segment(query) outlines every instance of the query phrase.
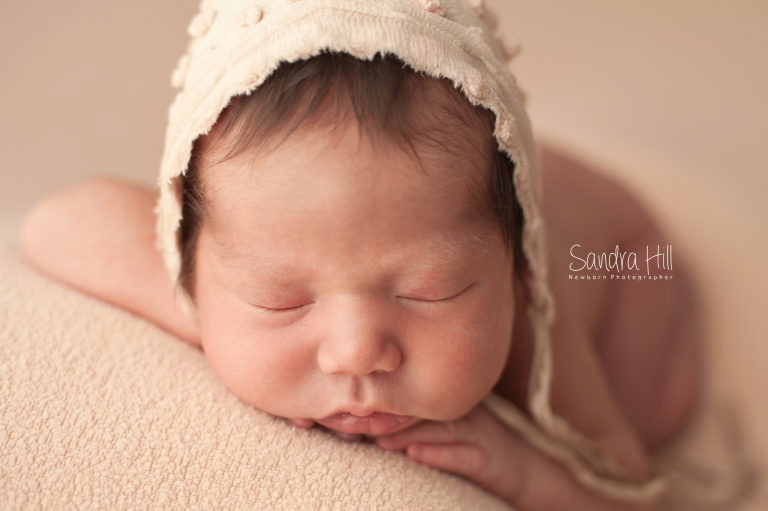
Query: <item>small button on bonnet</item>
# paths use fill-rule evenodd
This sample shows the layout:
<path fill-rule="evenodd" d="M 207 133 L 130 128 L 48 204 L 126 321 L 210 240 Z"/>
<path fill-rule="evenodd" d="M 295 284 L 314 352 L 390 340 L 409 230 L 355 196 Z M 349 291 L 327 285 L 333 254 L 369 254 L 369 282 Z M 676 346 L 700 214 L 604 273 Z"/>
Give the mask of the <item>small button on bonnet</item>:
<path fill-rule="evenodd" d="M 505 113 L 500 116 L 498 128 L 498 137 L 506 144 L 510 144 L 513 137 L 513 124 L 508 114 Z"/>
<path fill-rule="evenodd" d="M 468 31 L 476 35 L 481 38 L 483 42 L 487 45 L 489 45 L 489 41 L 487 36 L 485 32 L 479 27 L 475 26 L 473 26 L 468 29 Z"/>
<path fill-rule="evenodd" d="M 468 5 L 470 6 L 477 16 L 482 16 L 485 11 L 484 0 L 465 0 Z"/>
<path fill-rule="evenodd" d="M 515 58 L 522 52 L 522 48 L 520 44 L 514 42 L 505 35 L 500 35 L 497 39 L 500 48 L 504 57 L 507 62 L 511 62 Z"/>
<path fill-rule="evenodd" d="M 251 6 L 243 11 L 240 15 L 238 19 L 238 24 L 243 28 L 247 28 L 255 25 L 260 22 L 263 17 L 263 12 L 261 8 L 257 6 Z"/>
<path fill-rule="evenodd" d="M 196 16 L 193 19 L 188 28 L 188 32 L 191 37 L 197 38 L 205 36 L 211 28 L 216 18 L 216 12 L 212 9 L 205 9 Z"/>
<path fill-rule="evenodd" d="M 414 3 L 420 8 L 428 12 L 441 16 L 445 16 L 445 10 L 440 0 L 413 0 Z"/>
<path fill-rule="evenodd" d="M 174 88 L 180 88 L 184 86 L 188 73 L 190 65 L 191 58 L 188 54 L 184 54 L 180 59 L 172 75 L 171 79 L 171 83 Z"/>
<path fill-rule="evenodd" d="M 490 94 L 490 88 L 479 73 L 471 73 L 473 74 L 465 75 L 465 80 L 464 80 L 467 92 L 473 97 L 478 100 L 485 100 Z"/>

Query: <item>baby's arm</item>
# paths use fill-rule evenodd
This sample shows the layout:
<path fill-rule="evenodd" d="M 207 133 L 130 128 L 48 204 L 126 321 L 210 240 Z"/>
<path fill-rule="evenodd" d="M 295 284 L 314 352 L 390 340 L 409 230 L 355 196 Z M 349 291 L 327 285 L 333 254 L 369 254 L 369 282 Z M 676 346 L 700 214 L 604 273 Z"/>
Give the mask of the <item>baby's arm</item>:
<path fill-rule="evenodd" d="M 153 322 L 175 335 L 195 345 L 200 345 L 196 321 L 182 312 L 175 299 L 173 285 L 164 267 L 160 254 L 155 248 L 154 207 L 157 197 L 153 191 L 137 186 L 109 179 L 98 179 L 48 197 L 35 206 L 25 221 L 22 232 L 23 251 L 29 260 L 49 275 L 80 290 L 128 310 Z"/>
<path fill-rule="evenodd" d="M 566 468 L 533 447 L 496 419 L 481 403 L 465 416 L 455 421 L 443 422 L 426 421 L 392 435 L 377 438 L 376 444 L 385 450 L 405 451 L 408 457 L 418 462 L 465 477 L 510 503 L 522 511 L 653 511 L 657 508 L 653 503 L 635 504 L 606 498 L 585 488 L 573 478 Z"/>

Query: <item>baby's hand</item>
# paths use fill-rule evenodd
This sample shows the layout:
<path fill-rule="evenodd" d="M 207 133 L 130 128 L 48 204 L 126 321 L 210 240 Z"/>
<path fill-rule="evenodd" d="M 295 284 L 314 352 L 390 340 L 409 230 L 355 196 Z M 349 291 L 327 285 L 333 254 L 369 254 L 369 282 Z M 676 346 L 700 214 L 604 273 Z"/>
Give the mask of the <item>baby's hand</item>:
<path fill-rule="evenodd" d="M 582 487 L 567 471 L 562 465 L 536 450 L 495 418 L 483 405 L 479 404 L 467 415 L 457 420 L 448 422 L 425 421 L 403 431 L 376 439 L 377 446 L 387 450 L 403 451 L 414 461 L 463 476 L 516 506 L 521 511 L 557 510 L 586 511 L 651 510 L 654 507 L 633 505 L 606 499 Z"/>

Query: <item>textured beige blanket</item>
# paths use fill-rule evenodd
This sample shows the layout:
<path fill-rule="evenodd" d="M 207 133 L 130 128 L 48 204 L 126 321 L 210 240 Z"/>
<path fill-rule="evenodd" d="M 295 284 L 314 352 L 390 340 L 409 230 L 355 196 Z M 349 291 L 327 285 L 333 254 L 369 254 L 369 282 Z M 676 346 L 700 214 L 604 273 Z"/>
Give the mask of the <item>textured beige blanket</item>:
<path fill-rule="evenodd" d="M 501 510 L 511 508 L 467 481 L 419 465 L 398 454 L 385 452 L 370 444 L 347 444 L 319 430 L 302 431 L 242 403 L 220 384 L 201 353 L 137 317 L 50 281 L 25 265 L 15 250 L 0 250 L 0 509 L 182 509 L 186 510 L 339 509 Z"/>
<path fill-rule="evenodd" d="M 426 509 L 511 509 L 467 481 L 410 462 L 403 456 L 380 451 L 373 446 L 346 444 L 320 431 L 299 431 L 240 402 L 218 382 L 201 353 L 136 317 L 53 282 L 24 265 L 16 251 L 0 249 L 0 509 Z M 695 433 L 682 451 L 692 453 L 694 459 L 728 461 L 710 406 L 712 397 L 724 396 L 735 402 L 742 417 L 748 453 L 768 471 L 768 410 L 766 406 L 768 347 L 764 317 L 768 272 L 764 264 L 768 246 L 753 226 L 733 213 L 732 206 L 715 192 L 640 159 L 632 182 L 677 240 L 674 253 L 686 256 L 699 278 L 707 323 L 706 403 Z M 768 510 L 768 488 L 730 510 L 734 511 Z"/>

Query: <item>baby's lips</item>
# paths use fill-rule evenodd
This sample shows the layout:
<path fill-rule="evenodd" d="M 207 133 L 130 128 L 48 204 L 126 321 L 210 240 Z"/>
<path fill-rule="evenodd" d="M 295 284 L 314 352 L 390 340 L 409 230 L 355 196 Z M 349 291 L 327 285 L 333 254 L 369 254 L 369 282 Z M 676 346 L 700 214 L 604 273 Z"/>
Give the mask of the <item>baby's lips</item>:
<path fill-rule="evenodd" d="M 317 423 L 329 429 L 352 435 L 360 435 L 375 436 L 386 435 L 404 427 L 413 422 L 414 417 L 410 416 L 392 414 L 385 412 L 373 412 L 367 415 L 358 415 L 348 412 L 341 412 L 322 419 L 318 419 Z"/>

